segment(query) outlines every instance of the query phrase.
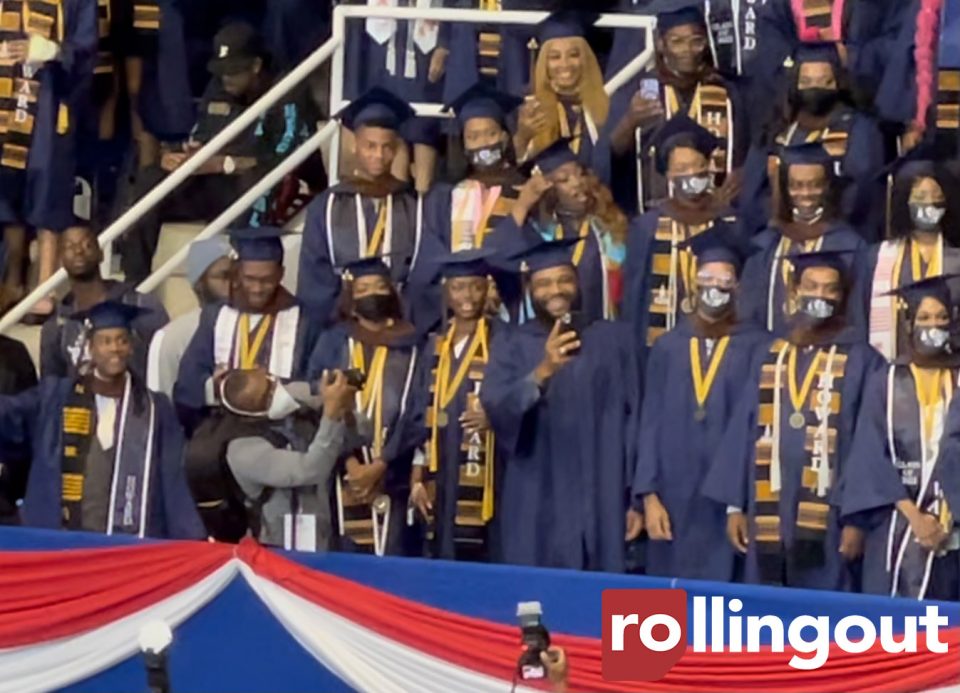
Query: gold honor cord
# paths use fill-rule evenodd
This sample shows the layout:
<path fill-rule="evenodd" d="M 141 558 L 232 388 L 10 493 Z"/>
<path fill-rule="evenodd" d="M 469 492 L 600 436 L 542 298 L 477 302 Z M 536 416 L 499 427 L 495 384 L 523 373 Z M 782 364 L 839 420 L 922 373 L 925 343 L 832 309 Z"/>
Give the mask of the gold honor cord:
<path fill-rule="evenodd" d="M 797 385 L 797 347 L 793 346 L 790 350 L 788 364 L 788 389 L 793 411 L 789 419 L 791 427 L 798 430 L 806 426 L 806 418 L 802 411 L 808 399 L 820 362 L 823 357 L 823 351 L 819 350 L 808 368 L 799 391 Z"/>
<path fill-rule="evenodd" d="M 249 370 L 256 367 L 257 359 L 269 332 L 272 322 L 272 315 L 264 315 L 259 324 L 251 346 L 250 341 L 250 319 L 249 314 L 243 313 L 239 319 L 240 342 L 240 369 Z"/>
<path fill-rule="evenodd" d="M 706 417 L 706 402 L 715 380 L 729 343 L 729 336 L 725 336 L 719 340 L 713 352 L 705 376 L 703 372 L 700 355 L 699 338 L 690 339 L 690 348 L 691 370 L 697 407 L 694 417 L 696 421 L 703 421 Z"/>

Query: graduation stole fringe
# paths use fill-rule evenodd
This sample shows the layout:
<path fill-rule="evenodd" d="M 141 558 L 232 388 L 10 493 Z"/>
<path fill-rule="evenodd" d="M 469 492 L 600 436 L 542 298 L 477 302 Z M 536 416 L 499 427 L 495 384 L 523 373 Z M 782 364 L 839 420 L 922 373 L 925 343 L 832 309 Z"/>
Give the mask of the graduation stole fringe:
<path fill-rule="evenodd" d="M 731 171 L 734 141 L 733 116 L 732 103 L 727 90 L 723 85 L 702 83 L 697 86 L 695 94 L 687 113 L 690 118 L 723 141 L 723 145 L 715 150 L 711 157 L 711 171 L 718 173 Z M 664 89 L 666 118 L 670 118 L 681 110 L 679 100 L 673 87 L 667 84 Z"/>
<path fill-rule="evenodd" d="M 492 431 L 470 435 L 463 431 L 460 422 L 450 422 L 448 407 L 455 402 L 464 382 L 470 382 L 467 397 L 467 411 L 474 407 L 489 358 L 489 322 L 482 318 L 462 357 L 456 372 L 452 373 L 455 360 L 453 350 L 454 329 L 452 325 L 445 337 L 437 340 L 431 383 L 432 404 L 425 417 L 430 433 L 426 487 L 432 503 L 436 508 L 436 479 L 440 466 L 455 462 L 443 458 L 440 440 L 440 430 L 452 424 L 461 428 L 462 440 L 459 450 L 456 512 L 454 524 L 454 542 L 469 544 L 482 544 L 484 540 L 484 526 L 493 518 L 494 502 L 494 461 L 495 441 Z M 428 521 L 428 540 L 435 537 L 435 516 Z"/>
<path fill-rule="evenodd" d="M 693 310 L 690 300 L 692 282 L 696 275 L 696 260 L 691 251 L 678 247 L 681 243 L 711 227 L 713 222 L 697 225 L 684 225 L 665 215 L 660 215 L 652 246 L 650 274 L 651 280 L 651 294 L 648 300 L 647 346 L 652 346 L 657 339 L 676 325 L 678 308 L 687 314 Z M 682 284 L 684 299 L 680 298 L 678 283 Z"/>
<path fill-rule="evenodd" d="M 75 530 L 81 529 L 81 506 L 83 495 L 85 465 L 91 444 L 95 414 L 95 395 L 80 378 L 74 385 L 69 394 L 62 413 L 62 439 L 63 445 L 61 471 L 62 487 L 61 496 L 63 528 Z"/>
<path fill-rule="evenodd" d="M 26 170 L 39 102 L 40 82 L 34 78 L 37 68 L 0 60 L 0 165 L 10 168 Z M 58 43 L 62 43 L 64 27 L 62 0 L 5 0 L 0 15 L 0 41 L 19 40 L 35 35 Z M 65 132 L 66 107 L 61 105 L 58 121 L 58 132 Z"/>
<path fill-rule="evenodd" d="M 830 507 L 824 498 L 833 480 L 834 468 L 831 463 L 837 453 L 837 427 L 841 404 L 842 381 L 847 360 L 846 354 L 837 352 L 828 357 L 816 357 L 811 367 L 816 369 L 811 389 L 800 412 L 806 419 L 804 448 L 810 459 L 802 471 L 801 483 L 793 545 L 790 552 L 793 564 L 799 567 L 813 567 L 823 564 L 825 538 Z M 780 450 L 783 390 L 788 390 L 791 376 L 799 385 L 805 373 L 788 373 L 786 356 L 798 348 L 782 340 L 775 340 L 762 367 L 759 390 L 758 437 L 755 446 L 755 488 L 754 539 L 757 545 L 759 569 L 764 582 L 778 583 L 782 581 L 784 561 L 780 514 Z M 822 483 L 821 473 L 827 475 L 828 484 Z"/>

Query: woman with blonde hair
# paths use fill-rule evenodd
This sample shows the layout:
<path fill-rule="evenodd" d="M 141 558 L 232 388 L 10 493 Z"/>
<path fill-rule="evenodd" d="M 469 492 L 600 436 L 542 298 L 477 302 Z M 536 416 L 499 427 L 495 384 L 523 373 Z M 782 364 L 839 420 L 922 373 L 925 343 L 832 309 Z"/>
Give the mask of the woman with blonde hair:
<path fill-rule="evenodd" d="M 560 138 L 566 138 L 578 161 L 591 168 L 604 183 L 609 180 L 609 150 L 604 129 L 607 122 L 610 100 L 605 91 L 602 73 L 596 57 L 585 37 L 586 28 L 596 20 L 596 13 L 560 11 L 553 13 L 541 24 L 539 53 L 532 78 L 532 93 L 521 110 L 514 145 L 519 158 L 526 161 L 545 150 Z"/>

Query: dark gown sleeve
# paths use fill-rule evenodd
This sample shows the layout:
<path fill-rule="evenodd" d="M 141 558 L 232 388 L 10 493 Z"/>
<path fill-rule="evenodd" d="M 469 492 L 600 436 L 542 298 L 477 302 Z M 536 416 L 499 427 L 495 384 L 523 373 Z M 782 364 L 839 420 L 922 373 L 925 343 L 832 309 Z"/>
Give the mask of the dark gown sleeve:
<path fill-rule="evenodd" d="M 336 326 L 321 334 L 309 358 L 306 373 L 307 379 L 312 382 L 319 378 L 324 370 L 341 369 L 345 367 L 344 353 L 346 348 L 345 333 L 342 327 Z"/>
<path fill-rule="evenodd" d="M 65 2 L 65 33 L 63 41 L 59 45 L 59 54 L 56 60 L 46 64 L 46 69 L 54 69 L 55 89 L 62 100 L 73 103 L 84 94 L 91 84 L 94 64 L 98 46 L 98 16 L 97 3 L 89 0 L 79 0 L 72 2 Z M 79 113 L 71 113 L 72 118 L 77 118 Z"/>
<path fill-rule="evenodd" d="M 205 395 L 206 382 L 213 374 L 215 369 L 214 336 L 216 321 L 220 305 L 210 305 L 202 310 L 197 328 L 181 360 L 176 383 L 174 385 L 173 398 L 177 411 L 185 425 L 193 424 L 207 406 Z"/>
<path fill-rule="evenodd" d="M 422 445 L 427 438 L 428 432 L 425 422 L 425 413 L 430 403 L 430 380 L 432 368 L 431 352 L 428 348 L 431 344 L 428 340 L 417 349 L 417 360 L 405 410 L 396 427 L 398 433 L 389 437 L 384 450 L 384 460 L 391 461 L 403 457 Z"/>
<path fill-rule="evenodd" d="M 748 258 L 741 273 L 740 286 L 737 298 L 737 310 L 738 316 L 741 321 L 752 323 L 761 329 L 766 329 L 766 317 L 769 286 L 769 269 L 766 265 L 767 254 L 764 249 L 760 249 Z"/>
<path fill-rule="evenodd" d="M 9 361 L 8 366 L 14 374 L 11 394 L 19 393 L 37 385 L 38 381 L 37 376 L 33 362 L 25 346 L 19 342 L 13 342 L 5 356 Z"/>
<path fill-rule="evenodd" d="M 303 235 L 298 276 L 297 297 L 311 308 L 315 314 L 326 317 L 332 314 L 339 293 L 340 281 L 331 264 L 327 242 L 326 212 L 328 201 L 333 192 L 329 189 L 309 204 Z"/>
<path fill-rule="evenodd" d="M 424 211 L 423 230 L 424 234 L 432 236 L 440 241 L 441 245 L 445 250 L 450 247 L 451 237 L 451 198 L 453 186 L 445 183 L 436 183 L 426 195 L 423 203 Z"/>
<path fill-rule="evenodd" d="M 888 369 L 882 369 L 871 374 L 865 387 L 865 394 L 858 416 L 852 445 L 844 466 L 844 478 L 840 493 L 841 514 L 844 520 L 859 525 L 869 522 L 871 511 L 878 509 L 887 509 L 898 501 L 908 497 L 890 457 L 887 426 L 887 395 Z"/>
<path fill-rule="evenodd" d="M 917 26 L 917 15 L 920 4 L 918 0 L 902 3 L 908 8 L 898 14 L 892 13 L 887 23 L 891 26 L 891 37 L 886 46 L 886 58 L 874 102 L 879 117 L 886 121 L 896 123 L 907 123 L 916 116 L 917 96 L 916 64 L 914 51 Z"/>
<path fill-rule="evenodd" d="M 491 345 L 491 353 L 480 395 L 481 402 L 487 414 L 497 438 L 498 446 L 511 453 L 517 450 L 520 444 L 525 421 L 529 413 L 534 410 L 542 398 L 537 385 L 530 379 L 531 372 L 523 372 L 523 364 L 528 361 L 519 343 L 519 339 L 507 329 L 497 332 Z"/>
<path fill-rule="evenodd" d="M 56 316 L 46 321 L 41 329 L 40 360 L 40 378 L 53 377 L 67 377 L 68 367 L 61 349 L 61 327 Z"/>
<path fill-rule="evenodd" d="M 666 385 L 668 375 L 669 347 L 665 337 L 659 340 L 650 351 L 645 377 L 643 405 L 641 409 L 637 448 L 637 461 L 632 490 L 635 499 L 640 502 L 645 494 L 659 492 L 659 447 L 660 431 L 663 408 L 662 401 L 668 391 Z"/>
<path fill-rule="evenodd" d="M 301 305 L 300 317 L 298 323 L 298 334 L 296 348 L 296 358 L 291 380 L 299 380 L 305 377 L 309 371 L 309 362 L 325 326 L 325 322 L 320 315 L 313 312 L 309 306 Z"/>
<path fill-rule="evenodd" d="M 764 145 L 754 143 L 748 150 L 743 167 L 741 191 L 738 202 L 738 209 L 745 236 L 749 238 L 761 232 L 765 227 L 771 215 L 770 204 L 770 183 L 768 177 L 768 148 Z"/>
<path fill-rule="evenodd" d="M 204 526 L 199 516 L 187 482 L 184 470 L 184 458 L 185 442 L 183 432 L 170 402 L 164 395 L 154 394 L 157 419 L 159 423 L 157 440 L 159 441 L 160 463 L 160 485 L 163 519 L 162 538 L 179 539 L 201 539 L 207 535 Z"/>
<path fill-rule="evenodd" d="M 649 272 L 651 264 L 652 241 L 659 218 L 659 213 L 654 209 L 631 221 L 628 231 L 626 258 L 623 265 L 623 298 L 621 308 L 621 317 L 631 325 L 636 356 L 638 372 L 641 378 L 641 392 L 645 389 L 642 383 L 647 355 L 646 334 L 648 325 L 647 300 L 649 293 Z"/>
<path fill-rule="evenodd" d="M 31 433 L 39 418 L 46 382 L 14 395 L 0 395 L 0 452 L 6 453 L 19 451 L 37 441 L 31 441 Z M 52 378 L 50 382 L 55 382 Z"/>
<path fill-rule="evenodd" d="M 948 505 L 954 517 L 955 524 L 960 524 L 960 397 L 954 397 L 951 402 L 946 421 L 938 457 L 936 474 L 941 483 Z"/>
<path fill-rule="evenodd" d="M 848 220 L 866 241 L 876 241 L 883 237 L 882 230 L 884 205 L 876 202 L 884 199 L 885 191 L 884 178 L 877 175 L 884 163 L 884 141 L 880 131 L 873 119 L 863 115 L 856 115 L 850 133 L 848 150 L 843 161 L 844 174 L 851 180 L 851 202 L 847 210 Z"/>

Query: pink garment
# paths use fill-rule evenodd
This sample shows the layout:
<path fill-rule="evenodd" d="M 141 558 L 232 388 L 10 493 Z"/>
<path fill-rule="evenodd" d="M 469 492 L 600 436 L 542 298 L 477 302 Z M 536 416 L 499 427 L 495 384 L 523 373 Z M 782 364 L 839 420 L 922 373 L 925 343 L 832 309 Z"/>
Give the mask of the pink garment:
<path fill-rule="evenodd" d="M 922 133 L 927 125 L 927 114 L 935 99 L 937 74 L 936 59 L 939 41 L 939 20 L 943 0 L 921 0 L 920 8 L 917 15 L 914 54 L 916 68 L 917 100 L 914 122 L 914 126 Z"/>

